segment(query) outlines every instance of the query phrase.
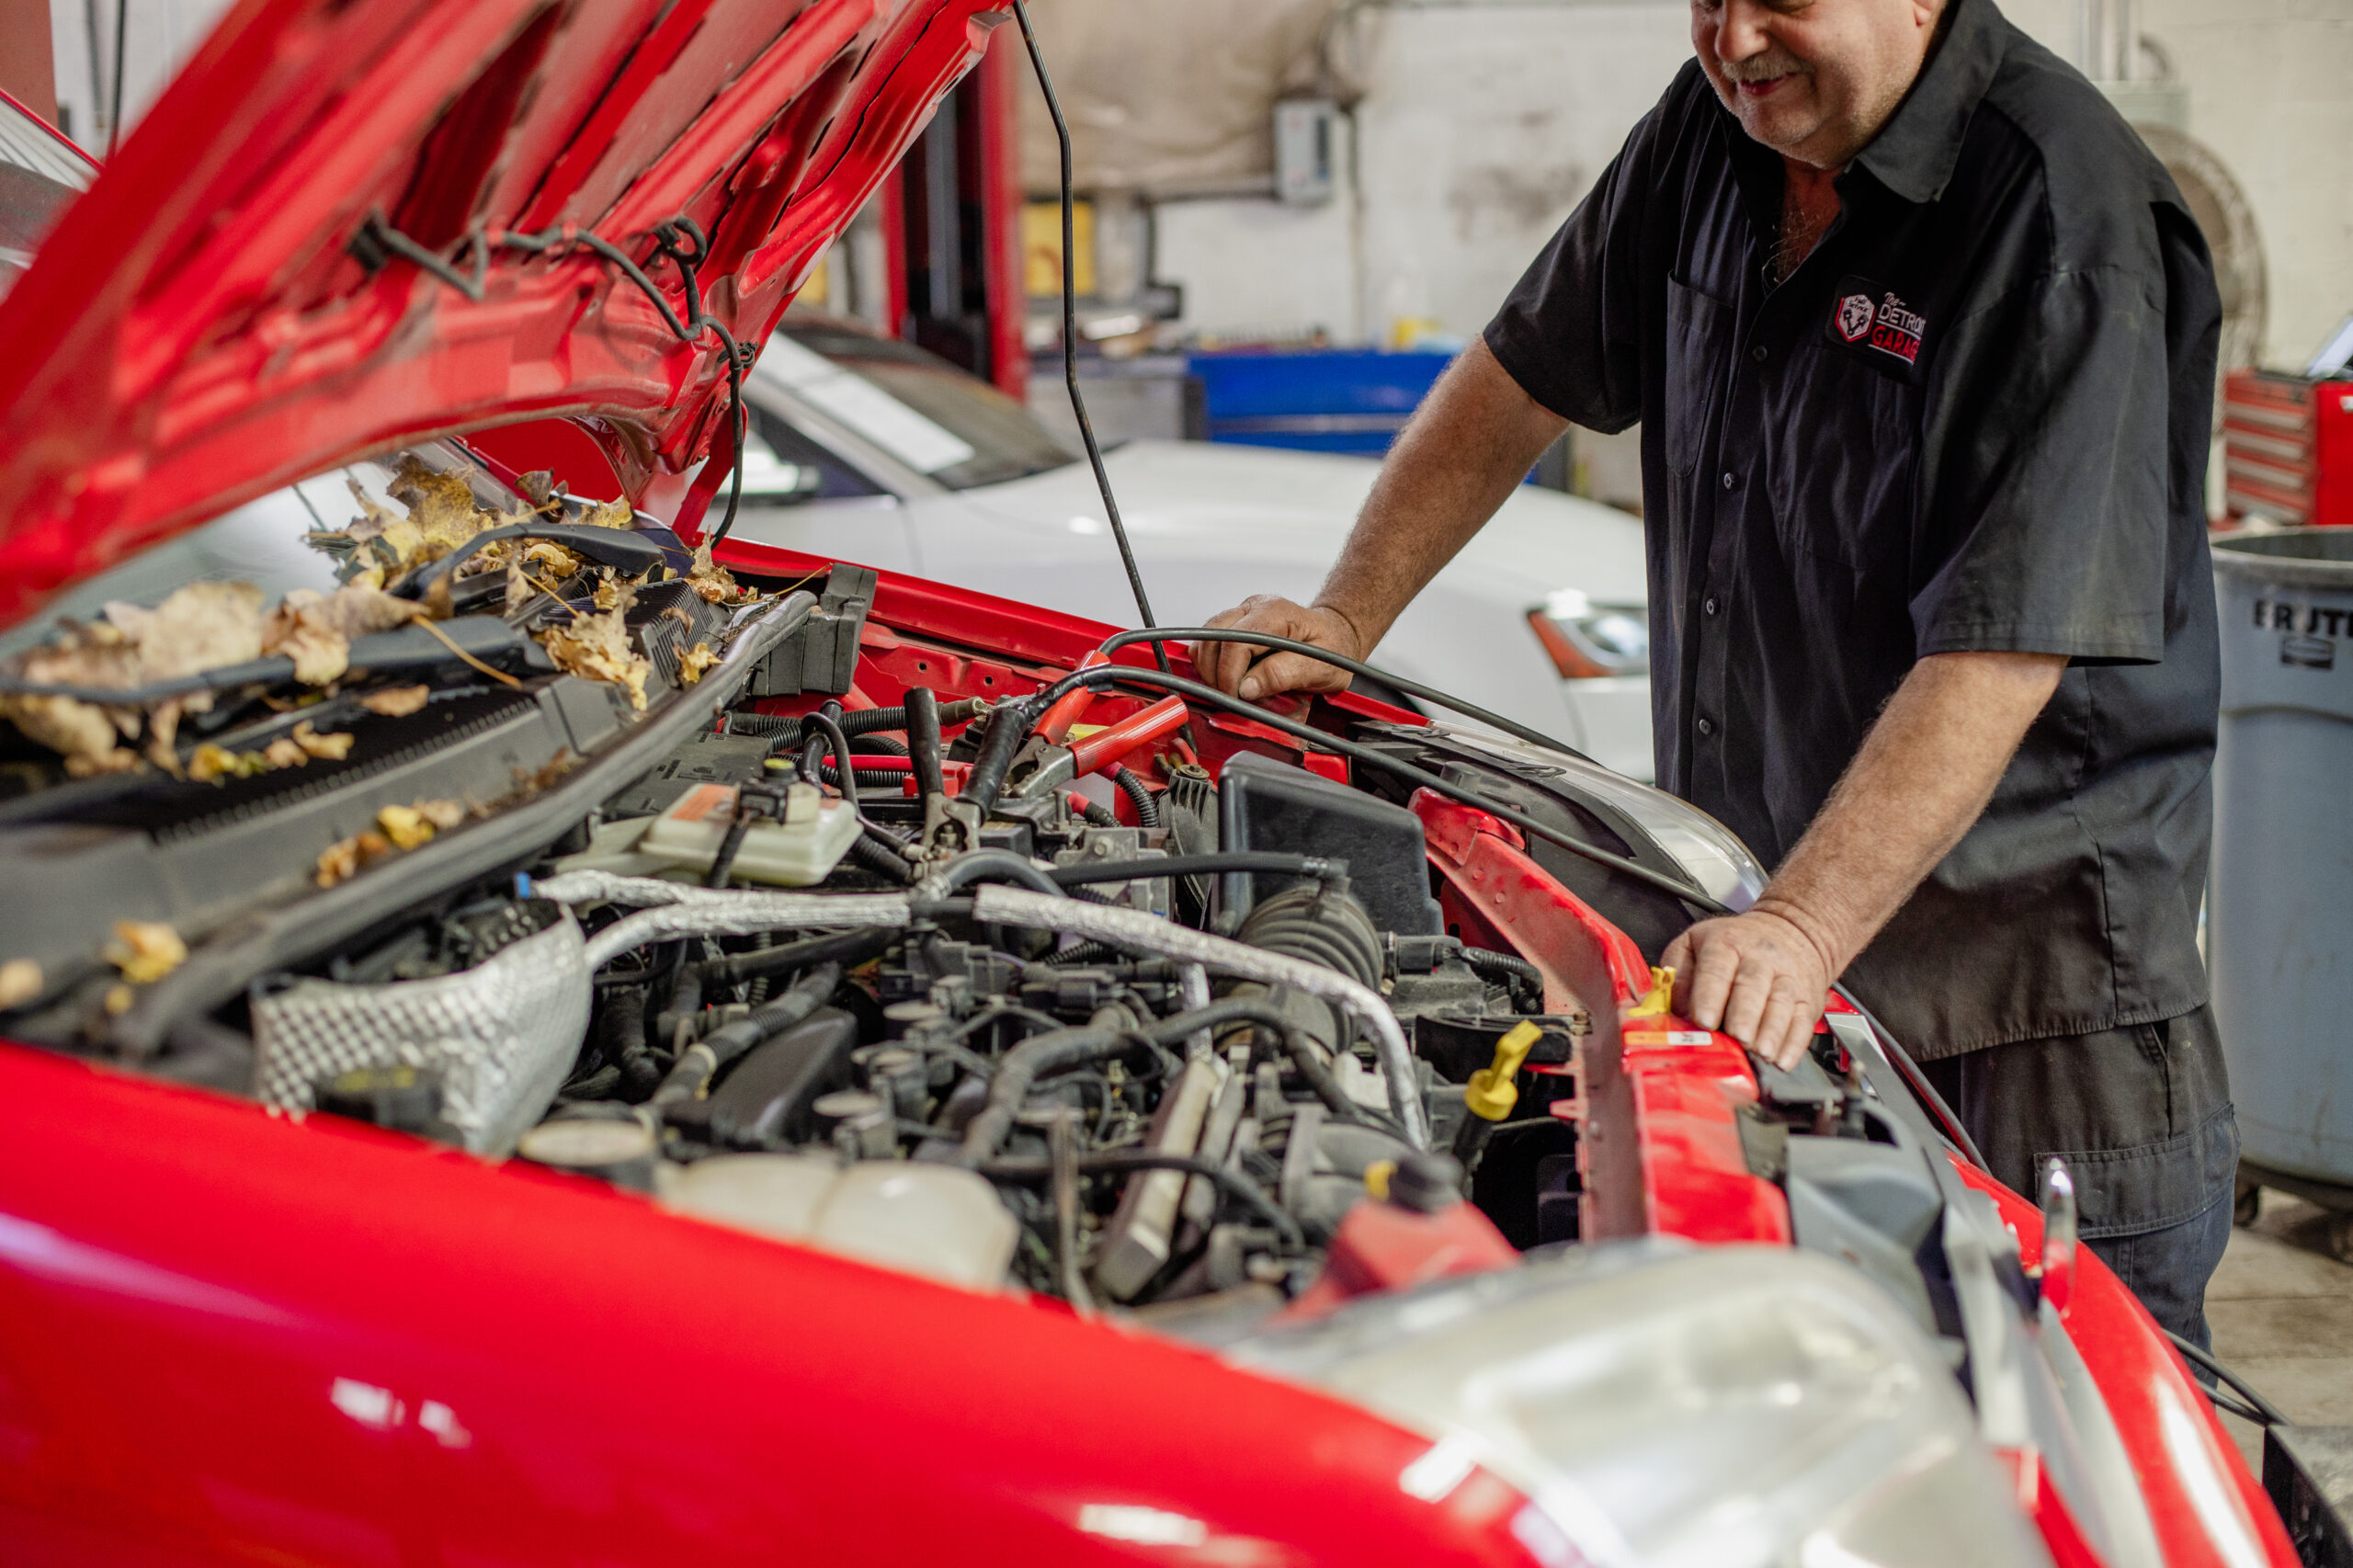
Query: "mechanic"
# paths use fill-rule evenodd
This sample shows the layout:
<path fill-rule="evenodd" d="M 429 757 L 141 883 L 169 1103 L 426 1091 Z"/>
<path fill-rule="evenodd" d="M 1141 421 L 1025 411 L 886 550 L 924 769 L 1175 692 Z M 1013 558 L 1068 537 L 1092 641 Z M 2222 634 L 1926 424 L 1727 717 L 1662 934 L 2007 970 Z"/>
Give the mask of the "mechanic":
<path fill-rule="evenodd" d="M 1668 948 L 1680 1012 L 1787 1065 L 1807 1046 L 1828 984 L 1841 976 L 1926 1065 L 2006 1184 L 2034 1195 L 2046 1156 L 2063 1156 L 2078 1188 L 2084 1235 L 2167 1328 L 2205 1345 L 2204 1288 L 2229 1235 L 2237 1141 L 2196 936 L 2209 844 L 2219 655 L 2203 506 L 2221 307 L 2203 239 L 2165 170 L 2095 87 L 1979 0 L 1692 0 L 1696 55 L 1404 431 L 1313 605 L 1258 596 L 1216 619 L 1362 656 L 1572 422 L 1607 433 L 1642 423 L 1657 778 L 1737 831 L 1773 873 L 1751 910 L 1694 925 Z M 1210 679 L 1245 698 L 1341 686 L 1346 676 L 1302 656 L 1224 643 L 1194 649 Z"/>

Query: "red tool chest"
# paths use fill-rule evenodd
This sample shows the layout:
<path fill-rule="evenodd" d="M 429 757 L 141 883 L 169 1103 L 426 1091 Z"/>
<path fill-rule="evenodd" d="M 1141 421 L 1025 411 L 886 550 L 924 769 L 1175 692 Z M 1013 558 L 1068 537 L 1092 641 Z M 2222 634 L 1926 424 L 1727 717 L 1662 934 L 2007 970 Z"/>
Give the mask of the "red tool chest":
<path fill-rule="evenodd" d="M 2226 377 L 2224 401 L 2225 510 L 2232 518 L 2260 517 L 2289 525 L 2353 525 L 2353 380 L 2315 380 L 2278 372 L 2239 369 Z"/>

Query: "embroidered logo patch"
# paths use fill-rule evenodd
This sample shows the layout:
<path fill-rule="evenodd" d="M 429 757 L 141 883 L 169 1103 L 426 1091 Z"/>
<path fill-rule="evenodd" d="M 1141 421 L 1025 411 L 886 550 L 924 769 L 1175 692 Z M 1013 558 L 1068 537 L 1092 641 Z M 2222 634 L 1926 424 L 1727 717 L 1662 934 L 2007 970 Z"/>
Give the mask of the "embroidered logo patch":
<path fill-rule="evenodd" d="M 1876 312 L 1869 297 L 1860 293 L 1847 294 L 1839 301 L 1835 324 L 1843 338 L 1850 343 L 1859 340 L 1869 332 L 1874 322 Z"/>
<path fill-rule="evenodd" d="M 1875 359 L 1880 354 L 1907 369 L 1916 366 L 1927 327 L 1926 318 L 1894 291 L 1862 277 L 1851 276 L 1840 279 L 1833 297 L 1826 331 L 1830 340 Z"/>

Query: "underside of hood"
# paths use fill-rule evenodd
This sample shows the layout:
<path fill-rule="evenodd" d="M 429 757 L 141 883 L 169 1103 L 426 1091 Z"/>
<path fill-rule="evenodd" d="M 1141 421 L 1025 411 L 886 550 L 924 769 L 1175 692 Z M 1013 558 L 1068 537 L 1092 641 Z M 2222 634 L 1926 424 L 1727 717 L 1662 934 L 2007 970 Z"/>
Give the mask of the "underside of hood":
<path fill-rule="evenodd" d="M 676 252 L 707 249 L 698 268 L 707 314 L 738 342 L 762 343 L 810 269 L 1006 18 L 989 0 L 245 0 L 231 10 L 89 191 L 68 211 L 0 307 L 0 625 L 23 618 L 61 587 L 241 502 L 338 462 L 430 437 L 554 414 L 595 416 L 636 472 L 679 472 L 724 429 L 728 371 L 720 333 L 679 334 L 622 263 L 649 278 L 678 324 L 695 319 L 682 269 L 655 236 L 666 223 Z"/>

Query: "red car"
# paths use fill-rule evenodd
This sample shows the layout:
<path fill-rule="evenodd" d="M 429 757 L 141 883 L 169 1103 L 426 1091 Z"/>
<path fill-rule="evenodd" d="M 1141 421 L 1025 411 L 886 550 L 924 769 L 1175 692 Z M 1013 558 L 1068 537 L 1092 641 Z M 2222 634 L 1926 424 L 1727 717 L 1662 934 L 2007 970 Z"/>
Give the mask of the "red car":
<path fill-rule="evenodd" d="M 1541 743 L 1347 697 L 1272 710 L 1226 700 L 1105 626 L 846 564 L 721 546 L 737 345 L 764 343 L 800 280 L 1006 16 L 974 0 L 250 1 L 236 6 L 88 192 L 27 122 L 0 138 L 26 267 L 0 302 L 0 1556 L 9 1562 L 512 1564 L 782 1562 L 2254 1564 L 2296 1552 L 2178 1358 L 2109 1272 L 1969 1162 L 1868 1017 L 1836 1007 L 1802 1072 L 1779 1074 L 1665 1010 L 1649 961 L 1695 910 L 1751 896 L 1758 868 L 1700 813 Z"/>

